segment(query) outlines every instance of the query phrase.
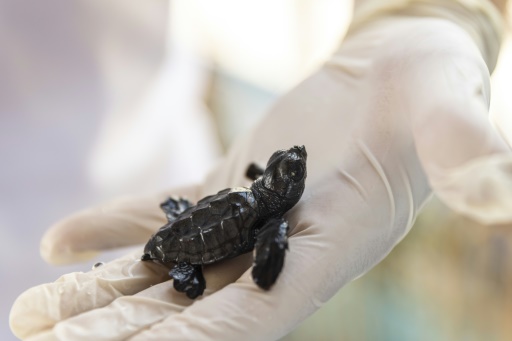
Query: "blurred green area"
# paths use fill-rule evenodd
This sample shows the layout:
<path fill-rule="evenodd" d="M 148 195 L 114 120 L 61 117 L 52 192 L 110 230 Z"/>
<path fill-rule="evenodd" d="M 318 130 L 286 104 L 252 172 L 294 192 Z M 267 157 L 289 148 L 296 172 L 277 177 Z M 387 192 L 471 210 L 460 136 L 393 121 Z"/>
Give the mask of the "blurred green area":
<path fill-rule="evenodd" d="M 338 340 L 351 341 L 378 340 L 403 341 L 434 340 L 499 341 L 512 339 L 512 267 L 510 251 L 512 244 L 512 232 L 504 227 L 485 227 L 455 214 L 434 198 L 422 211 L 410 233 L 395 248 L 386 259 L 364 276 L 341 289 L 329 302 L 282 341 L 316 340 Z"/>

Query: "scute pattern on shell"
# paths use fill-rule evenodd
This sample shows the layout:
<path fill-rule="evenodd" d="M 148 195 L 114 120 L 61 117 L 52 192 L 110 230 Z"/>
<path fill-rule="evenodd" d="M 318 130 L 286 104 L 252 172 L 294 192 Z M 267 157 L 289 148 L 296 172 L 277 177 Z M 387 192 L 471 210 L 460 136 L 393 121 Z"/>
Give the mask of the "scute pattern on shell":
<path fill-rule="evenodd" d="M 243 187 L 222 190 L 215 195 L 206 197 L 199 201 L 195 207 L 186 210 L 173 222 L 162 227 L 161 231 L 167 228 L 169 235 L 167 242 L 171 245 L 165 245 L 164 249 L 168 252 L 164 257 L 167 261 L 182 262 L 188 262 L 192 264 L 207 264 L 246 252 L 254 247 L 254 231 L 250 228 L 255 226 L 258 218 L 257 203 L 251 190 Z"/>

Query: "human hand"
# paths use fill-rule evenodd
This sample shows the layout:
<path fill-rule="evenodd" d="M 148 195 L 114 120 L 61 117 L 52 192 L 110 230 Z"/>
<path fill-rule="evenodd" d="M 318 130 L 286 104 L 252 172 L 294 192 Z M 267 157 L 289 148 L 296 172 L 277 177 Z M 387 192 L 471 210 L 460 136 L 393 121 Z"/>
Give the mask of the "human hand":
<path fill-rule="evenodd" d="M 430 194 L 429 181 L 436 187 L 445 174 L 475 162 L 491 169 L 493 163 L 484 161 L 487 157 L 509 159 L 508 148 L 490 126 L 487 119 L 489 73 L 476 44 L 466 31 L 448 20 L 410 15 L 389 16 L 363 24 L 350 33 L 339 50 L 327 65 L 280 100 L 261 123 L 233 147 L 223 162 L 202 185 L 172 192 L 193 201 L 226 187 L 249 185 L 243 174 L 250 161 L 264 162 L 274 150 L 304 143 L 308 151 L 308 177 L 303 198 L 287 215 L 291 226 L 289 248 L 281 276 L 269 292 L 262 291 L 251 281 L 249 254 L 204 268 L 207 289 L 202 297 L 193 301 L 173 289 L 165 270 L 156 265 L 139 261 L 142 250 L 107 264 L 91 272 L 65 275 L 56 282 L 32 288 L 19 297 L 11 312 L 11 325 L 17 336 L 34 340 L 118 340 L 277 339 L 290 331 L 331 297 L 346 283 L 362 275 L 383 259 L 406 234 L 421 206 Z M 142 244 L 166 221 L 158 206 L 166 194 L 152 198 L 130 199 L 78 214 L 54 226 L 44 238 L 42 245 L 44 258 L 54 263 L 83 259 L 92 253 L 121 246 Z M 456 198 L 464 197 L 465 191 L 455 190 Z M 439 185 L 439 194 L 444 195 L 446 187 Z"/>

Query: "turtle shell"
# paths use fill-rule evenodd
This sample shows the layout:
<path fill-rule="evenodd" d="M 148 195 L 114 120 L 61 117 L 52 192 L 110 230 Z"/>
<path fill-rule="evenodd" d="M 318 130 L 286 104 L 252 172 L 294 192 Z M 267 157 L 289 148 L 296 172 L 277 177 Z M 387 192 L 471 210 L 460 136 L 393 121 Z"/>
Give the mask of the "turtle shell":
<path fill-rule="evenodd" d="M 187 262 L 193 264 L 208 264 L 222 259 L 239 255 L 252 250 L 254 246 L 254 228 L 258 220 L 258 214 L 257 203 L 252 191 L 248 188 L 241 187 L 222 190 L 215 195 L 205 197 L 194 206 L 190 207 L 183 212 L 173 221 L 165 227 L 169 233 L 168 237 L 162 246 L 166 259 L 178 262 Z"/>

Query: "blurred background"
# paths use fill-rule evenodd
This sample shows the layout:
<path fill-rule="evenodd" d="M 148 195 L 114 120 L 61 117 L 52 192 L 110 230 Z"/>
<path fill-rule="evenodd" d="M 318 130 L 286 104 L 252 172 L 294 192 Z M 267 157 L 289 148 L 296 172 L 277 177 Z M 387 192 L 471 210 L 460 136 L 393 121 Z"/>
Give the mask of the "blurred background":
<path fill-rule="evenodd" d="M 200 180 L 238 135 L 243 133 L 261 117 L 276 98 L 323 63 L 343 37 L 351 17 L 351 0 L 286 0 L 278 1 L 196 0 L 178 1 L 74 0 L 0 0 L 0 340 L 15 340 L 8 327 L 9 310 L 16 297 L 29 287 L 52 280 L 69 271 L 88 271 L 95 262 L 55 268 L 44 263 L 39 255 L 39 239 L 51 224 L 76 210 L 103 202 L 119 195 L 151 192 Z M 365 276 L 349 284 L 307 321 L 283 340 L 512 340 L 512 231 L 506 228 L 484 228 L 451 212 L 434 199 L 424 210 L 411 232 L 384 261 Z M 492 117 L 505 137 L 512 129 L 512 102 L 508 93 L 512 76 L 512 40 L 508 36 L 493 81 Z M 97 258 L 106 262 L 120 254 L 121 250 Z"/>

